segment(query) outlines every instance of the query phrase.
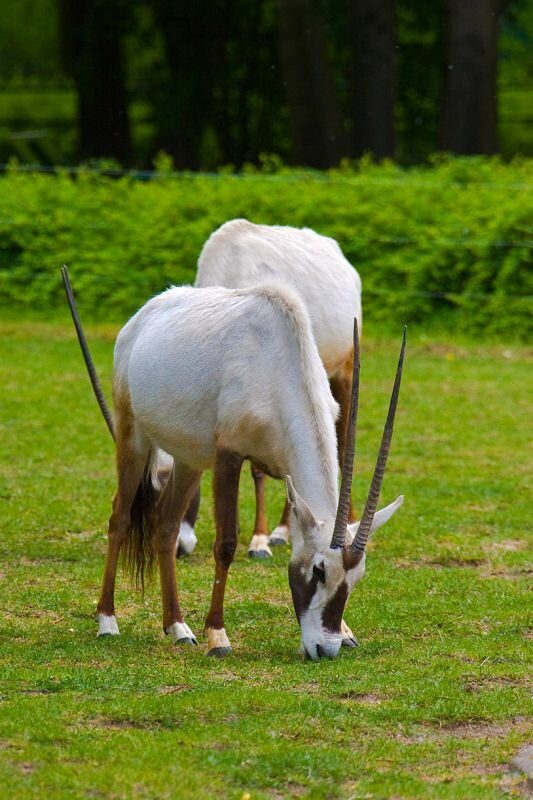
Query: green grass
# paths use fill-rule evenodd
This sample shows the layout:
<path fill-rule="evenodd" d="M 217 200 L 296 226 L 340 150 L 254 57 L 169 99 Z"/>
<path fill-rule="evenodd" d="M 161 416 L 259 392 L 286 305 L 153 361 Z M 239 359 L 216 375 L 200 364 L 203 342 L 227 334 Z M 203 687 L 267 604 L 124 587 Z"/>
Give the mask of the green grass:
<path fill-rule="evenodd" d="M 531 710 L 528 680 L 531 630 L 526 591 L 531 569 L 526 548 L 530 515 L 528 428 L 531 417 L 531 350 L 517 346 L 433 342 L 411 335 L 390 463 L 382 494 L 384 504 L 403 491 L 406 505 L 372 542 L 365 579 L 353 594 L 345 617 L 362 644 L 331 662 L 302 662 L 297 655 L 299 636 L 286 579 L 288 552 L 277 549 L 270 563 L 249 562 L 245 554 L 253 520 L 252 483 L 245 473 L 241 501 L 241 541 L 229 579 L 226 625 L 235 653 L 225 660 L 206 659 L 204 641 L 195 649 L 172 648 L 162 629 L 157 585 L 142 598 L 121 577 L 116 598 L 121 637 L 97 641 L 94 612 L 103 566 L 106 526 L 114 484 L 112 443 L 92 397 L 71 328 L 66 325 L 7 321 L 0 326 L 0 515 L 0 601 L 3 612 L 0 633 L 0 794 L 5 797 L 34 798 L 500 798 L 519 793 L 521 779 L 509 770 L 510 759 L 528 737 Z M 358 464 L 353 496 L 362 503 L 378 443 L 399 343 L 367 328 L 364 342 Z M 189 560 L 178 563 L 178 582 L 188 624 L 199 634 L 207 611 L 212 577 L 213 520 L 207 475 L 199 523 L 199 548 Z M 89 328 L 95 359 L 108 392 L 114 328 Z M 272 523 L 281 510 L 284 492 L 280 483 L 268 482 L 268 506 Z"/>

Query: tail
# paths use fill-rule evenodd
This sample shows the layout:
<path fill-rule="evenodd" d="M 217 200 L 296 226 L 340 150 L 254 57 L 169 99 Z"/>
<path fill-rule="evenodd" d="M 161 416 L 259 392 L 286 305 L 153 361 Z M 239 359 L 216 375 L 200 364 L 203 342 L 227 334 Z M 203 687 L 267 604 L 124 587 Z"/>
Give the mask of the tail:
<path fill-rule="evenodd" d="M 112 437 L 115 439 L 114 427 L 111 413 L 107 404 L 97 376 L 96 372 L 77 310 L 69 277 L 67 266 L 62 266 L 61 271 L 62 277 L 65 290 L 72 317 L 76 330 L 80 346 L 92 386 L 98 403 Z"/>
<path fill-rule="evenodd" d="M 154 540 L 154 511 L 159 492 L 152 482 L 152 466 L 150 457 L 145 467 L 142 479 L 139 484 L 130 512 L 130 522 L 126 538 L 122 550 L 123 566 L 129 572 L 134 585 L 144 593 L 146 577 L 149 581 L 152 576 L 155 557 Z"/>

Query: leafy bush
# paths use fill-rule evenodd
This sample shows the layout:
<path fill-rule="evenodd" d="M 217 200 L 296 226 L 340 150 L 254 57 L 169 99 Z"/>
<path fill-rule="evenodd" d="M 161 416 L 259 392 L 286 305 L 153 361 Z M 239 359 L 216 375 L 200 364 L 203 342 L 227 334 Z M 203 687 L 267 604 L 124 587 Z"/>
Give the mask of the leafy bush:
<path fill-rule="evenodd" d="M 244 217 L 259 223 L 309 226 L 338 240 L 349 260 L 356 266 L 363 280 L 365 317 L 393 322 L 418 321 L 431 324 L 438 319 L 468 331 L 486 331 L 526 337 L 531 330 L 533 288 L 530 267 L 533 244 L 533 163 L 524 159 L 505 165 L 498 159 L 438 157 L 430 167 L 403 170 L 391 164 L 377 165 L 364 161 L 324 173 L 285 169 L 271 158 L 260 171 L 249 168 L 240 175 L 175 175 L 165 172 L 146 182 L 127 176 L 116 179 L 80 172 L 77 176 L 22 173 L 14 168 L 0 180 L 0 305 L 38 310 L 55 309 L 64 304 L 58 269 L 65 262 L 71 270 L 80 307 L 91 316 L 119 321 L 139 307 L 149 296 L 172 284 L 193 282 L 199 250 L 212 231 L 229 218 Z"/>

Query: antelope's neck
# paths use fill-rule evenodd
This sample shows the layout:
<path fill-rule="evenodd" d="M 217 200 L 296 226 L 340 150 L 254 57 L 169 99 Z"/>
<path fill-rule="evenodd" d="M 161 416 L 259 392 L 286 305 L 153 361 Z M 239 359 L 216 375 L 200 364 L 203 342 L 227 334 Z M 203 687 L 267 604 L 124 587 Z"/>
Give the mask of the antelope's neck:
<path fill-rule="evenodd" d="M 292 438 L 296 446 L 292 448 L 289 460 L 289 469 L 295 488 L 318 520 L 325 520 L 335 518 L 338 500 L 336 443 L 321 442 L 315 431 L 307 430 L 307 435 L 303 432 Z"/>

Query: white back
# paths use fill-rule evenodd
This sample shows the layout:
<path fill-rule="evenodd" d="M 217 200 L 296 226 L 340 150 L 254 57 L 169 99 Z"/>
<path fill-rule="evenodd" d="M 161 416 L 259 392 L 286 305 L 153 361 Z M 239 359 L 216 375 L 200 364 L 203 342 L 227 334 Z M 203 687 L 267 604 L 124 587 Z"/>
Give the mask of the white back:
<path fill-rule="evenodd" d="M 344 256 L 337 242 L 312 230 L 281 226 L 256 225 L 244 219 L 237 219 L 226 223 L 213 233 L 204 246 L 199 259 L 195 287 L 224 286 L 230 288 L 256 287 L 263 284 L 285 285 L 297 293 L 306 307 L 319 353 L 328 375 L 333 377 L 352 349 L 353 321 L 355 315 L 361 331 L 361 283 L 359 275 Z"/>
<path fill-rule="evenodd" d="M 271 475 L 282 477 L 291 473 L 301 494 L 317 498 L 310 504 L 318 514 L 335 507 L 337 492 L 335 420 L 338 408 L 331 395 L 327 378 L 314 341 L 308 317 L 299 299 L 285 287 L 234 290 L 217 287 L 201 289 L 183 287 L 171 289 L 152 299 L 127 323 L 118 336 L 115 348 L 114 393 L 130 397 L 137 434 L 183 463 L 202 470 L 212 466 L 217 445 L 263 464 Z M 317 482 L 322 489 L 313 491 Z"/>

